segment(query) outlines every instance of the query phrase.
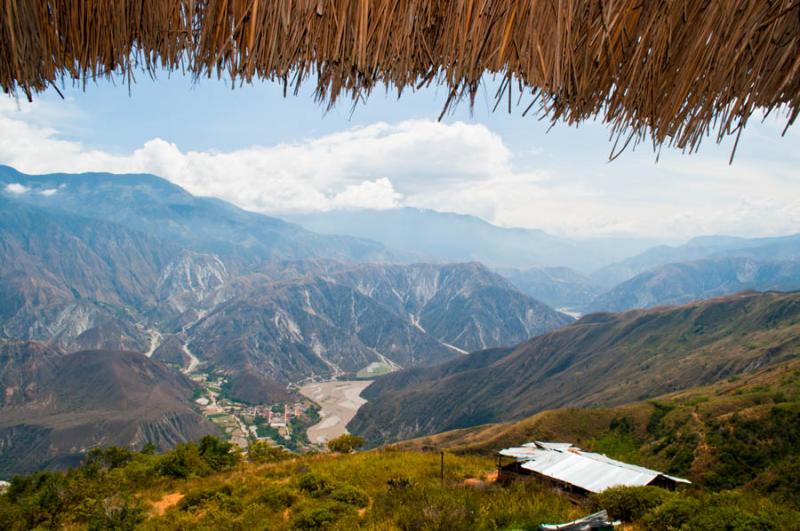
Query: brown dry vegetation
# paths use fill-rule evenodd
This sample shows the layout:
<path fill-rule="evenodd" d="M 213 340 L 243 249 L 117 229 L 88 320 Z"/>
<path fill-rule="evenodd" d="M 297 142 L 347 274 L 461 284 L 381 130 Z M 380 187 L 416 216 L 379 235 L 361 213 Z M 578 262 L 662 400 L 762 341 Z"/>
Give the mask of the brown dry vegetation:
<path fill-rule="evenodd" d="M 197 76 L 228 76 L 234 80 L 274 79 L 297 88 L 306 77 L 315 76 L 318 99 L 332 103 L 344 92 L 356 101 L 381 83 L 401 91 L 437 82 L 447 87 L 447 107 L 464 97 L 473 102 L 484 73 L 497 73 L 504 78 L 496 99 L 510 110 L 513 101 L 522 96 L 549 118 L 574 123 L 599 115 L 611 125 L 621 145 L 646 139 L 692 149 L 714 128 L 719 138 L 740 132 L 754 110 L 786 106 L 792 122 L 800 109 L 800 3 L 793 0 L 742 0 L 735 2 L 680 0 L 665 2 L 571 0 L 557 3 L 515 0 L 418 2 L 390 0 L 320 0 L 312 2 L 263 2 L 248 0 L 140 0 L 120 3 L 114 0 L 8 0 L 0 12 L 0 85 L 6 92 L 20 89 L 29 96 L 65 77 L 85 81 L 116 72 L 132 81 L 134 71 L 188 70 Z"/>

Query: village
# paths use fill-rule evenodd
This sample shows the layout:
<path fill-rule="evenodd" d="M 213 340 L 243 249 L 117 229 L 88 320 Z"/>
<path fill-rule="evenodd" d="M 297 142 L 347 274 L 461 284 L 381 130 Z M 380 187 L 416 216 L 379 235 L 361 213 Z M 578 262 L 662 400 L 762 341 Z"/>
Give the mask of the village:
<path fill-rule="evenodd" d="M 245 451 L 251 442 L 258 440 L 281 446 L 293 451 L 314 449 L 307 439 L 305 431 L 311 425 L 318 421 L 317 406 L 309 400 L 287 403 L 265 404 L 247 404 L 237 401 L 226 395 L 225 390 L 226 381 L 225 376 L 196 372 L 189 376 L 194 381 L 199 384 L 200 388 L 194 400 L 204 416 L 218 426 L 228 440 Z"/>

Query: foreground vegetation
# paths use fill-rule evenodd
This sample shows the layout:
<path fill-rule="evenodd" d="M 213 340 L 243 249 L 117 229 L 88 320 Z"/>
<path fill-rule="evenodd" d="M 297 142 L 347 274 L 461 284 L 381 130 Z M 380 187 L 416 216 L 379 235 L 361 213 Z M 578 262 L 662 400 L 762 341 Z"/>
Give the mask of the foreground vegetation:
<path fill-rule="evenodd" d="M 579 516 L 583 511 L 555 492 L 518 485 L 507 489 L 481 479 L 493 471 L 493 460 L 483 457 L 446 455 L 444 482 L 440 476 L 440 455 L 431 453 L 394 451 L 297 456 L 272 448 L 259 457 L 260 463 L 243 461 L 226 443 L 209 438 L 198 444 L 182 445 L 167 454 L 136 453 L 115 449 L 93 452 L 82 466 L 66 473 L 44 472 L 14 479 L 8 493 L 0 498 L 0 529 L 60 528 L 119 529 L 354 529 L 480 529 L 531 528 L 543 521 L 561 521 Z"/>
<path fill-rule="evenodd" d="M 205 438 L 198 444 L 185 444 L 163 455 L 112 448 L 92 452 L 81 466 L 68 472 L 42 472 L 13 479 L 10 489 L 0 499 L 0 528 L 12 530 L 35 529 L 272 529 L 400 529 L 404 530 L 535 529 L 542 522 L 565 522 L 601 508 L 638 529 L 761 530 L 800 529 L 800 511 L 738 489 L 715 492 L 694 488 L 676 494 L 653 487 L 612 489 L 575 505 L 561 494 L 537 483 L 518 482 L 505 487 L 492 482 L 493 460 L 482 456 L 445 454 L 444 479 L 440 475 L 440 453 L 390 449 L 360 453 L 295 456 L 281 449 L 261 443 L 254 446 L 250 461 L 243 460 L 234 447 L 213 438 Z"/>
<path fill-rule="evenodd" d="M 8 492 L 0 497 L 0 529 L 357 529 L 535 529 L 541 522 L 564 522 L 603 508 L 633 529 L 672 530 L 743 530 L 800 529 L 800 367 L 800 361 L 793 361 L 753 374 L 643 402 L 612 408 L 552 410 L 521 421 L 450 432 L 375 451 L 354 453 L 364 440 L 348 435 L 329 444 L 333 453 L 299 456 L 262 442 L 254 443 L 247 458 L 228 443 L 209 437 L 158 456 L 149 448 L 139 453 L 117 448 L 93 450 L 80 467 L 66 472 L 45 472 L 14 478 Z M 518 483 L 504 488 L 492 481 L 492 450 L 534 439 L 570 441 L 583 447 L 691 479 L 695 485 L 676 494 L 652 487 L 613 489 L 577 504 L 541 485 Z M 442 479 L 439 450 L 447 449 Z"/>

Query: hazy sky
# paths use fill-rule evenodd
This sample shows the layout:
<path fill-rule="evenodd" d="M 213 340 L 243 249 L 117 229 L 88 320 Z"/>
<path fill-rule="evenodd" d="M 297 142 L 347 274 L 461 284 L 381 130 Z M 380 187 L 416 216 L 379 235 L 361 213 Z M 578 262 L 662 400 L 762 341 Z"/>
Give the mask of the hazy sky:
<path fill-rule="evenodd" d="M 697 154 L 687 155 L 665 148 L 658 163 L 649 145 L 609 163 L 608 129 L 600 123 L 586 123 L 577 128 L 559 124 L 548 133 L 549 124 L 520 114 L 526 103 L 512 111 L 491 113 L 493 88 L 480 93 L 473 114 L 465 104 L 441 122 L 436 121 L 446 96 L 443 90 L 427 89 L 399 99 L 379 91 L 355 108 L 344 99 L 330 113 L 314 102 L 310 87 L 297 96 L 283 98 L 281 86 L 264 83 L 232 89 L 222 81 L 202 80 L 195 86 L 188 77 L 163 75 L 155 82 L 142 75 L 129 94 L 127 86 L 103 82 L 83 90 L 67 87 L 63 101 L 52 91 L 42 95 L 32 104 L 0 96 L 0 162 L 29 173 L 68 171 L 150 172 L 165 177 L 196 194 L 221 197 L 247 209 L 276 214 L 299 211 L 410 206 L 473 214 L 500 225 L 539 228 L 558 234 L 577 236 L 621 234 L 681 239 L 700 234 L 775 235 L 800 231 L 800 133 L 797 126 L 782 138 L 783 121 L 752 122 L 742 137 L 733 166 L 728 165 L 731 142 L 718 146 L 709 138 Z"/>

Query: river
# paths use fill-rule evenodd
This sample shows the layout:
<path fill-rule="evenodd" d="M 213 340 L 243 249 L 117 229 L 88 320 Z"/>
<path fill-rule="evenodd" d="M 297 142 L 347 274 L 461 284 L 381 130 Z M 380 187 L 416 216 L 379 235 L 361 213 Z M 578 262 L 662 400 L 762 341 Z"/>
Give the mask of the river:
<path fill-rule="evenodd" d="M 347 432 L 346 425 L 355 415 L 358 410 L 366 401 L 359 395 L 370 384 L 372 380 L 357 380 L 351 381 L 345 380 L 343 381 L 331 381 L 308 384 L 300 388 L 301 393 L 321 406 L 320 414 L 321 418 L 320 422 L 309 428 L 307 432 L 310 442 L 317 444 L 322 444 Z"/>

